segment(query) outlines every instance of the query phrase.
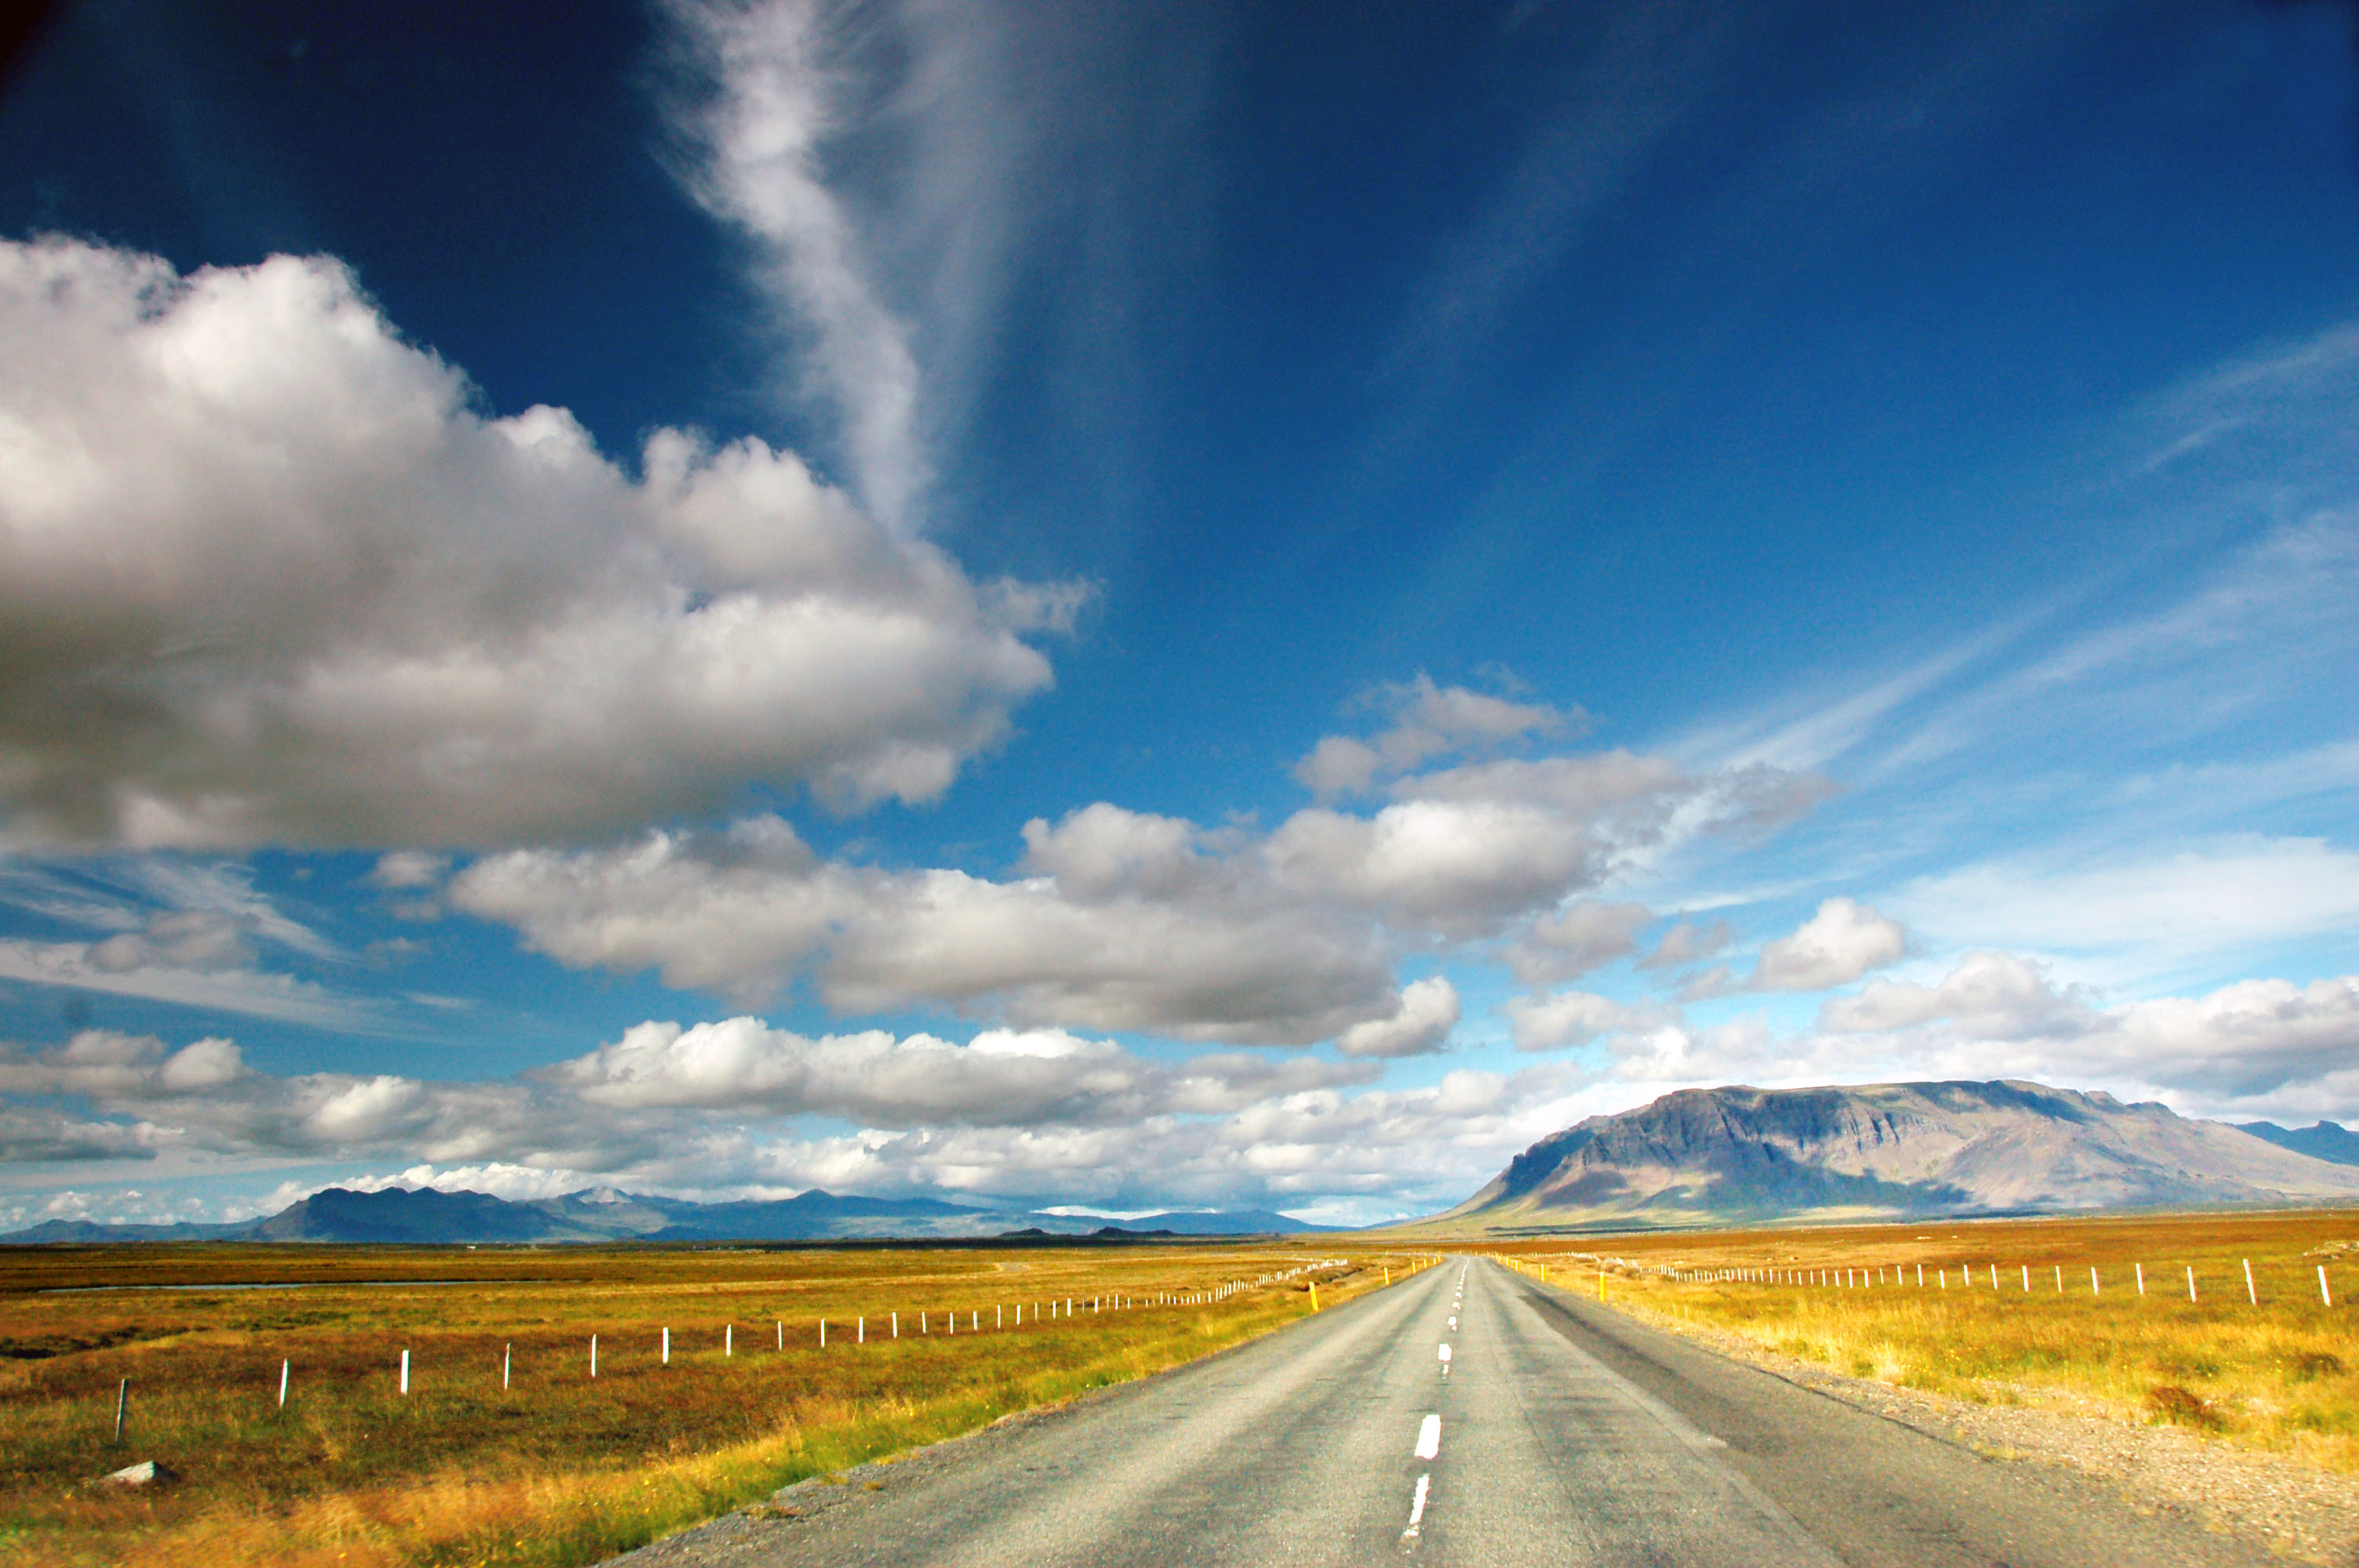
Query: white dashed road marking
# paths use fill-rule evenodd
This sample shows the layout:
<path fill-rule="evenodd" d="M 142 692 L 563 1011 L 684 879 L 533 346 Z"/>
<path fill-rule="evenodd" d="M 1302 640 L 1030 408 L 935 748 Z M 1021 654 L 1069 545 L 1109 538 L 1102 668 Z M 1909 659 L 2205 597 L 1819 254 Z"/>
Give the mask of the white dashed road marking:
<path fill-rule="evenodd" d="M 1430 1485 L 1430 1475 L 1421 1475 L 1417 1481 L 1414 1492 L 1408 1525 L 1404 1533 L 1404 1539 L 1414 1538 L 1418 1536 L 1428 1497 Z"/>
<path fill-rule="evenodd" d="M 1432 1460 L 1438 1456 L 1440 1430 L 1440 1419 L 1438 1413 L 1430 1413 L 1425 1416 L 1421 1424 L 1414 1451 L 1414 1456 L 1425 1460 Z"/>

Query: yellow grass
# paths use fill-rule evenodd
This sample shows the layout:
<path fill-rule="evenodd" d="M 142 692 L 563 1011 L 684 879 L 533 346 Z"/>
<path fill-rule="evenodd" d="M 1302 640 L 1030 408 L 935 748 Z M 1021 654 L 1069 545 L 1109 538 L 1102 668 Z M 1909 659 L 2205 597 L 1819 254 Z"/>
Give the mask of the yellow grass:
<path fill-rule="evenodd" d="M 1151 1303 L 1341 1257 L 1339 1248 L 1310 1245 L 749 1249 L 458 1249 L 193 1247 L 27 1249 L 0 1254 L 0 1563 L 64 1565 L 201 1561 L 214 1568 L 399 1568 L 412 1564 L 568 1564 L 596 1561 L 812 1476 L 821 1476 L 1192 1358 L 1302 1316 L 1315 1279 L 1323 1307 L 1408 1271 L 1419 1254 L 1373 1252 L 1186 1306 Z M 90 1484 L 111 1469 L 151 1457 L 180 1472 L 180 1481 L 153 1492 Z M 125 1444 L 110 1443 L 119 1379 L 132 1388 Z M 281 1360 L 292 1362 L 288 1404 L 277 1407 Z M 397 1390 L 402 1348 L 411 1351 L 411 1391 Z M 591 1334 L 600 1336 L 598 1378 L 587 1375 Z M 223 1290 L 265 1281 L 299 1289 Z"/>
<path fill-rule="evenodd" d="M 2174 1424 L 2344 1473 L 2359 1472 L 2359 1348 L 2344 1290 L 2359 1292 L 2359 1213 L 2312 1212 L 2023 1220 L 1526 1241 L 1482 1248 L 1593 1293 L 1602 1272 L 1610 1303 L 1664 1327 L 1713 1329 L 1839 1372 L 1981 1402 L 2045 1405 Z M 1857 1286 L 1699 1281 L 1677 1276 L 1724 1270 L 1863 1271 Z M 2321 1303 L 2316 1270 L 2325 1264 L 2335 1304 Z M 2242 1265 L 2250 1260 L 2259 1303 L 2249 1301 Z M 2197 1300 L 2189 1301 L 2186 1270 L 2196 1273 Z M 2144 1265 L 2147 1294 L 2139 1296 L 2134 1275 Z"/>

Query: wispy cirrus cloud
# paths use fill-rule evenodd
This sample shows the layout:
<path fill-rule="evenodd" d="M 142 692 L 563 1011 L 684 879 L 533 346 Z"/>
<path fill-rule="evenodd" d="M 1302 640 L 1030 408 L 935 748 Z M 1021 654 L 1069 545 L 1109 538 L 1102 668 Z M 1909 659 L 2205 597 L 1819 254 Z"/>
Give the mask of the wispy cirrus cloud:
<path fill-rule="evenodd" d="M 849 83 L 830 24 L 843 18 L 819 0 L 670 0 L 662 9 L 671 21 L 685 81 L 675 85 L 672 125 L 691 149 L 683 172 L 688 189 L 714 215 L 742 231 L 758 248 L 754 277 L 808 345 L 809 378 L 839 412 L 855 492 L 872 512 L 897 527 L 909 526 L 930 476 L 919 432 L 919 377 L 908 325 L 888 308 L 872 283 L 857 226 L 825 176 L 825 144 L 842 121 L 836 97 Z"/>

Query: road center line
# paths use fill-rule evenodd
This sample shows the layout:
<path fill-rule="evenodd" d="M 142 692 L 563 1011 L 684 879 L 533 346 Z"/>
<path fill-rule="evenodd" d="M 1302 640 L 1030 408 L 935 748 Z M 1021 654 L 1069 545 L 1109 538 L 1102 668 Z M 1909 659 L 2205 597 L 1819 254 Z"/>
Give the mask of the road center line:
<path fill-rule="evenodd" d="M 1440 1419 L 1438 1413 L 1430 1413 L 1423 1417 L 1413 1455 L 1425 1461 L 1437 1458 L 1440 1433 Z"/>
<path fill-rule="evenodd" d="M 1428 1497 L 1430 1483 L 1430 1475 L 1420 1475 L 1415 1487 L 1408 1525 L 1404 1533 L 1404 1539 L 1418 1537 Z"/>

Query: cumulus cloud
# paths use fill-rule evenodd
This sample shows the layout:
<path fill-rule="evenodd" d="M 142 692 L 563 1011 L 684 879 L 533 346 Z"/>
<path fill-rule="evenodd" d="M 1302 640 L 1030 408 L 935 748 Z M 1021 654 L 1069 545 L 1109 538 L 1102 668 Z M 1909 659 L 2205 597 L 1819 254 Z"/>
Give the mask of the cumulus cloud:
<path fill-rule="evenodd" d="M 1496 746 L 1529 736 L 1553 734 L 1578 724 L 1583 718 L 1577 709 L 1566 714 L 1546 705 L 1520 703 L 1459 687 L 1439 687 L 1422 672 L 1408 684 L 1381 687 L 1368 699 L 1391 712 L 1394 723 L 1367 741 L 1343 736 L 1324 736 L 1294 770 L 1297 780 L 1320 795 L 1364 792 L 1379 779 L 1402 774 L 1438 756 Z"/>
<path fill-rule="evenodd" d="M 895 537 L 792 456 L 748 439 L 716 449 L 672 430 L 650 437 L 636 481 L 597 451 L 579 424 L 557 408 L 486 418 L 458 370 L 403 341 L 333 260 L 287 257 L 180 276 L 157 258 L 66 240 L 0 243 L 0 808 L 14 839 L 155 846 L 474 845 L 603 834 L 723 806 L 749 784 L 803 784 L 837 807 L 933 798 L 1050 676 L 1027 636 L 1071 614 L 1070 589 L 976 586 L 939 549 Z"/>
<path fill-rule="evenodd" d="M 1022 875 L 999 881 L 955 870 L 889 871 L 821 860 L 783 820 L 751 817 L 719 834 L 653 833 L 634 845 L 595 849 L 518 849 L 480 860 L 449 885 L 456 908 L 517 926 L 527 945 L 572 967 L 658 971 L 667 983 L 756 1004 L 806 976 L 829 1005 L 851 1013 L 933 1001 L 1030 1026 L 1129 1030 L 1257 1044 L 1303 1044 L 1404 1014 L 1390 967 L 1406 950 L 1489 936 L 1598 882 L 1670 838 L 1751 810 L 1751 780 L 1691 779 L 1669 764 L 1614 752 L 1448 771 L 1397 783 L 1399 798 L 1367 816 L 1313 806 L 1261 836 L 1098 804 L 1026 827 Z"/>
<path fill-rule="evenodd" d="M 1567 980 L 1636 953 L 1635 933 L 1655 917 L 1643 905 L 1582 901 L 1533 923 L 1505 952 L 1515 978 L 1527 984 Z"/>
<path fill-rule="evenodd" d="M 438 887 L 450 868 L 450 857 L 415 850 L 402 850 L 388 853 L 380 857 L 367 879 L 373 886 L 388 890 L 409 890 Z"/>
<path fill-rule="evenodd" d="M 1745 989 L 1787 991 L 1819 990 L 1857 980 L 1871 970 L 1896 962 L 1907 953 L 1907 934 L 1900 925 L 1870 907 L 1839 895 L 1823 901 L 1813 916 L 1789 935 L 1771 942 L 1764 946 Z"/>
<path fill-rule="evenodd" d="M 452 884 L 457 907 L 517 925 L 528 945 L 570 965 L 630 971 L 655 967 L 669 985 L 757 1000 L 810 971 L 827 1002 L 843 1011 L 880 1011 L 919 1001 L 1000 1009 L 1018 1023 L 1136 1030 L 1254 1044 L 1307 1043 L 1392 1010 L 1393 988 L 1386 949 L 1366 925 L 1213 891 L 1201 898 L 1137 896 L 1101 882 L 1071 898 L 1051 876 L 997 881 L 951 870 L 889 871 L 820 860 L 784 821 L 756 817 L 718 835 L 658 834 L 614 850 L 516 851 L 478 861 Z M 1037 835 L 1051 858 L 1060 852 L 1052 834 Z"/>
<path fill-rule="evenodd" d="M 1582 1045 L 1599 1037 L 1657 1028 L 1666 1021 L 1658 1010 L 1626 1005 L 1593 993 L 1570 990 L 1510 999 L 1501 1009 L 1509 1020 L 1512 1036 L 1518 1051 L 1534 1052 Z"/>
<path fill-rule="evenodd" d="M 1460 998 L 1447 977 L 1434 977 L 1411 983 L 1402 990 L 1399 1011 L 1388 1018 L 1372 1020 L 1352 1026 L 1336 1038 L 1337 1049 L 1348 1056 L 1397 1057 L 1431 1053 L 1442 1049 L 1461 1016 Z"/>
<path fill-rule="evenodd" d="M 1875 980 L 1855 995 L 1832 999 L 1821 1009 L 1821 1028 L 1834 1033 L 1888 1032 L 1940 1021 L 1954 1022 L 1962 1031 L 1983 1039 L 2017 1040 L 2060 1033 L 2081 1033 L 2093 1007 L 2085 992 L 2055 987 L 2040 964 L 2004 952 L 1974 952 L 1933 987 L 1892 979 Z"/>
<path fill-rule="evenodd" d="M 1079 1124 L 1129 1121 L 1145 1116 L 1231 1112 L 1267 1095 L 1368 1081 L 1371 1069 L 1302 1056 L 1282 1061 L 1235 1054 L 1200 1056 L 1174 1065 L 1150 1063 L 1113 1044 L 1055 1031 L 988 1031 L 963 1046 L 924 1034 L 897 1038 L 882 1030 L 810 1040 L 747 1017 L 684 1028 L 675 1023 L 645 1022 L 599 1051 L 532 1075 L 590 1104 L 623 1108 L 698 1108 L 756 1115 L 821 1111 L 874 1126 Z"/>

